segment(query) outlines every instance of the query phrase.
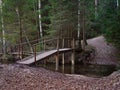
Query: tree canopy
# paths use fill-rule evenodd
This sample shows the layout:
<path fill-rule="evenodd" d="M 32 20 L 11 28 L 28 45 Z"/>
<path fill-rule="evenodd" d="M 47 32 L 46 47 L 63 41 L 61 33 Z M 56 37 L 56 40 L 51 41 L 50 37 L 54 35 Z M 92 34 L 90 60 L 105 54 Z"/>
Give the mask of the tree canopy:
<path fill-rule="evenodd" d="M 20 37 L 22 39 L 21 43 L 30 40 L 28 41 L 34 40 L 40 38 L 39 34 L 42 33 L 44 37 L 73 37 L 78 38 L 79 35 L 76 34 L 80 34 L 80 37 L 81 41 L 84 37 L 81 35 L 86 34 L 84 35 L 87 39 L 88 38 L 94 37 L 101 34 L 104 34 L 109 42 L 111 42 L 118 47 L 120 46 L 120 31 L 119 33 L 120 28 L 119 21 L 120 15 L 119 0 L 40 0 L 41 2 L 41 7 L 39 7 L 39 0 L 2 0 L 1 9 L 2 11 L 0 16 L 1 20 L 1 28 L 0 26 L 1 32 L 0 31 L 1 38 L 1 43 L 3 38 L 2 28 L 2 24 L 3 24 L 4 24 L 5 30 L 6 45 L 9 44 L 15 44 L 19 43 Z M 41 24 L 43 32 L 40 32 L 39 21 L 41 21 Z M 23 36 L 20 36 L 20 31 L 21 29 L 21 35 Z M 39 18 L 39 15 L 41 15 L 41 18 Z M 2 23 L 2 19 L 3 19 L 4 23 Z M 80 30 L 80 33 L 77 32 Z M 19 12 L 19 17 L 18 15 Z"/>

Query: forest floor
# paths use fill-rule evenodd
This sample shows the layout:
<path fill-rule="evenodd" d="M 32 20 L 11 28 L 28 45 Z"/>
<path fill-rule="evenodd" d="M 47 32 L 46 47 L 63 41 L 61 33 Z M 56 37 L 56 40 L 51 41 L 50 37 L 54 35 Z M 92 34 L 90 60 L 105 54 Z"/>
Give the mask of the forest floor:
<path fill-rule="evenodd" d="M 4 64 L 0 64 L 0 90 L 120 90 L 120 70 L 116 71 L 110 75 L 105 77 L 99 78 L 94 78 L 81 75 L 72 75 L 64 74 L 47 70 L 42 68 L 38 68 L 26 66 L 25 65 L 13 64 L 6 65 Z M 93 39 L 97 40 L 95 39 L 99 40 L 99 38 L 101 38 L 105 39 L 101 36 Z M 105 45 L 103 43 L 99 43 L 100 47 L 102 47 L 103 48 L 101 44 Z M 92 40 L 92 42 L 96 42 L 95 41 L 91 39 L 88 41 Z M 113 62 L 116 63 L 116 60 L 115 62 L 111 60 L 113 65 Z M 96 43 L 93 45 L 97 45 L 97 43 Z M 91 44 L 93 44 L 93 43 L 88 42 Z M 97 63 L 97 59 L 95 59 L 96 61 Z M 100 58 L 99 60 L 101 60 Z M 108 60 L 107 58 L 106 60 Z"/>
<path fill-rule="evenodd" d="M 62 74 L 57 72 L 53 72 L 42 68 L 35 68 L 27 66 L 22 65 L 18 65 L 16 64 L 14 65 L 0 65 L 0 90 L 120 90 L 120 71 L 117 71 L 112 74 L 109 76 L 100 78 L 96 78 L 88 77 L 81 75 L 70 75 Z"/>

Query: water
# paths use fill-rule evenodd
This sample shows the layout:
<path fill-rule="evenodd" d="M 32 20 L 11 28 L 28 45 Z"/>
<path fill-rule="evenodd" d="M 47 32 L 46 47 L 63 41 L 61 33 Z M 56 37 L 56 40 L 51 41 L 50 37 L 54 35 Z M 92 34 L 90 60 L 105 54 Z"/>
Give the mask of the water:
<path fill-rule="evenodd" d="M 42 64 L 38 64 L 40 65 L 35 67 L 43 67 L 43 68 L 57 72 L 68 74 L 71 74 L 84 75 L 91 77 L 101 77 L 110 75 L 112 72 L 116 70 L 116 66 L 110 65 L 87 65 L 77 64 L 73 66 L 69 64 L 61 65 L 60 64 L 58 70 L 56 70 L 55 64 L 51 63 L 53 64 L 48 63 L 50 64 L 47 63 L 46 65 Z"/>

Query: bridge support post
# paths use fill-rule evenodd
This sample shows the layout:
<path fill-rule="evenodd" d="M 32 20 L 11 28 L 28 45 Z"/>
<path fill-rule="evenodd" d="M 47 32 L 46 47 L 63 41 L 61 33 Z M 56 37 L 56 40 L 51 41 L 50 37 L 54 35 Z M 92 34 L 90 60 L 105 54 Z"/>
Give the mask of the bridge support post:
<path fill-rule="evenodd" d="M 47 59 L 45 59 L 44 62 L 44 67 L 46 67 L 47 63 Z"/>
<path fill-rule="evenodd" d="M 62 73 L 64 73 L 65 69 L 64 71 L 65 67 L 64 64 L 63 66 L 62 64 Z"/>
<path fill-rule="evenodd" d="M 20 45 L 18 45 L 18 46 L 19 58 L 20 60 Z"/>
<path fill-rule="evenodd" d="M 71 61 L 71 64 L 74 65 L 75 63 L 75 39 L 73 38 L 72 47 L 73 51 L 72 49 Z"/>
<path fill-rule="evenodd" d="M 62 58 L 62 65 L 66 64 L 65 63 L 65 53 L 63 51 Z M 65 42 L 64 37 L 62 43 L 62 47 L 63 49 L 65 44 L 63 43 Z"/>
<path fill-rule="evenodd" d="M 59 66 L 59 39 L 58 37 L 57 44 L 57 48 L 56 61 L 56 72 L 58 70 Z"/>
<path fill-rule="evenodd" d="M 45 39 L 44 37 L 43 39 L 44 51 L 46 50 Z"/>
<path fill-rule="evenodd" d="M 71 60 L 71 64 L 74 65 L 75 63 L 75 55 L 74 51 L 72 51 Z"/>
<path fill-rule="evenodd" d="M 74 74 L 75 72 L 74 65 L 71 65 L 71 74 Z"/>
<path fill-rule="evenodd" d="M 56 71 L 58 71 L 59 67 L 59 55 L 57 53 L 56 58 Z"/>
<path fill-rule="evenodd" d="M 65 54 L 63 52 L 62 57 L 62 65 L 66 64 L 65 63 Z"/>

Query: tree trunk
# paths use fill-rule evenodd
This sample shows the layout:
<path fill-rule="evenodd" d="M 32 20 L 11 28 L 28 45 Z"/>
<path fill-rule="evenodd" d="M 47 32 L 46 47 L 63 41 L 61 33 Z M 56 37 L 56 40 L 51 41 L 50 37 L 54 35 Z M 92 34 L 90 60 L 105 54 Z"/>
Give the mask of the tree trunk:
<path fill-rule="evenodd" d="M 83 1 L 83 49 L 85 49 L 85 47 L 87 44 L 86 35 L 85 22 L 85 1 Z"/>
<path fill-rule="evenodd" d="M 2 0 L 0 0 L 0 4 L 1 16 L 1 22 L 2 34 L 2 44 L 3 56 L 4 58 L 6 55 L 6 44 L 5 31 L 4 25 L 3 12 L 3 4 Z"/>
<path fill-rule="evenodd" d="M 97 11 L 98 7 L 98 0 L 95 0 L 95 20 L 97 19 L 98 13 L 98 9 Z"/>
<path fill-rule="evenodd" d="M 119 7 L 119 0 L 115 1 L 117 2 L 117 7 Z"/>
<path fill-rule="evenodd" d="M 39 16 L 39 33 L 41 38 L 43 38 L 43 33 L 42 29 L 41 16 L 41 0 L 38 0 L 38 9 L 39 13 L 38 18 Z"/>
<path fill-rule="evenodd" d="M 21 19 L 20 12 L 17 6 L 16 8 L 16 12 L 18 16 L 19 25 L 20 35 L 20 59 L 24 58 L 23 57 L 23 47 L 22 43 L 23 41 L 22 36 L 23 38 L 22 27 L 22 21 L 21 23 L 22 20 Z"/>
<path fill-rule="evenodd" d="M 80 39 L 80 0 L 78 0 L 78 39 Z"/>
<path fill-rule="evenodd" d="M 81 48 L 81 43 L 80 30 L 80 0 L 78 0 L 78 48 L 82 49 Z"/>
<path fill-rule="evenodd" d="M 27 38 L 26 31 L 24 29 L 23 31 L 25 35 L 26 40 L 30 48 L 31 53 L 33 53 L 33 49 L 28 37 Z"/>

